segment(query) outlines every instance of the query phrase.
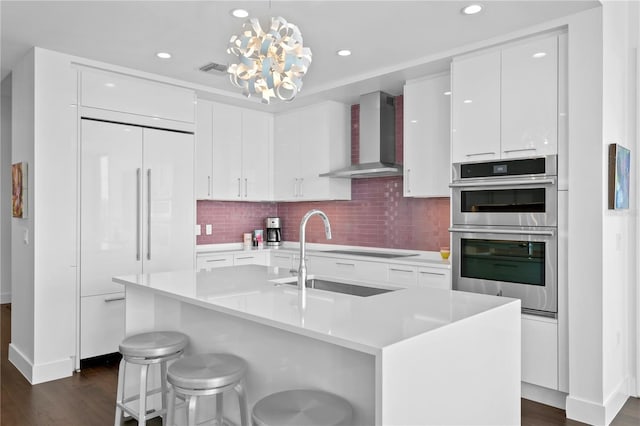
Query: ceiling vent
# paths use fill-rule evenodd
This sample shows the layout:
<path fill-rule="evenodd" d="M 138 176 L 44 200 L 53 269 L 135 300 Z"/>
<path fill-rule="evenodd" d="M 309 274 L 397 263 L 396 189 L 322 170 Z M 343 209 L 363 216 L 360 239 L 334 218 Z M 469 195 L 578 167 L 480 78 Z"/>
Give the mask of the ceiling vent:
<path fill-rule="evenodd" d="M 213 62 L 204 65 L 199 68 L 199 70 L 208 73 L 213 74 L 222 73 L 226 73 L 228 68 L 228 66 L 226 65 Z"/>

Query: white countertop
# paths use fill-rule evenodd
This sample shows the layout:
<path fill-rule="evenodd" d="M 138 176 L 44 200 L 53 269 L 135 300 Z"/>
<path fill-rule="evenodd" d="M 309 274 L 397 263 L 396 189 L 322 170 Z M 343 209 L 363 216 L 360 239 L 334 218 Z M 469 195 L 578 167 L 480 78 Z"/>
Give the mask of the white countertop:
<path fill-rule="evenodd" d="M 450 269 L 450 261 L 442 259 L 439 252 L 385 248 L 380 248 L 357 246 L 348 246 L 313 243 L 307 243 L 306 248 L 307 255 L 337 258 L 351 258 L 355 259 L 416 266 L 426 266 L 437 267 L 445 269 Z M 261 251 L 265 252 L 280 251 L 294 254 L 299 252 L 299 243 L 286 241 L 280 246 L 265 246 L 259 249 L 254 247 L 247 249 L 243 249 L 242 243 L 215 244 L 201 245 L 196 245 L 196 253 L 237 252 L 252 252 Z M 346 250 L 375 253 L 392 253 L 409 254 L 412 256 L 400 257 L 387 257 L 365 256 L 356 254 L 336 253 L 330 252 L 333 250 Z"/>
<path fill-rule="evenodd" d="M 520 301 L 513 299 L 462 292 L 425 288 L 409 288 L 367 297 L 361 297 L 308 288 L 306 301 L 302 301 L 296 286 L 277 284 L 272 281 L 291 277 L 288 272 L 278 268 L 255 265 L 240 266 L 219 268 L 208 271 L 183 270 L 170 272 L 114 277 L 114 282 L 145 289 L 189 303 L 331 343 L 376 355 L 384 348 L 417 335 L 434 331 L 459 321 L 463 321 L 491 309 Z"/>

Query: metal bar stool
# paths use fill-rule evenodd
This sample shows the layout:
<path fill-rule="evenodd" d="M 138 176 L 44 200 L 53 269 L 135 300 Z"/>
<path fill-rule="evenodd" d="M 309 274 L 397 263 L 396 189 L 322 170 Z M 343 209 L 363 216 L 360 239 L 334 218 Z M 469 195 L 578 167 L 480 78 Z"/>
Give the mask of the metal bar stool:
<path fill-rule="evenodd" d="M 124 339 L 119 346 L 119 350 L 123 357 L 119 365 L 118 382 L 116 401 L 115 426 L 123 425 L 125 412 L 137 420 L 139 425 L 146 425 L 146 421 L 154 417 L 160 416 L 164 417 L 166 413 L 168 390 L 166 378 L 167 372 L 167 362 L 181 356 L 190 339 L 183 333 L 169 331 L 161 331 L 136 334 Z M 135 364 L 140 365 L 139 394 L 125 398 L 125 372 L 127 364 Z M 161 385 L 159 389 L 147 390 L 147 382 L 149 365 L 160 363 Z M 147 396 L 161 392 L 162 408 L 147 413 Z M 139 401 L 139 407 L 137 411 L 127 405 L 135 400 Z"/>
<path fill-rule="evenodd" d="M 234 390 L 238 397 L 241 422 L 241 426 L 249 426 L 248 419 L 248 407 L 244 379 L 247 368 L 246 361 L 234 355 L 228 354 L 200 354 L 182 358 L 171 365 L 167 373 L 167 380 L 172 385 L 169 390 L 167 425 L 173 426 L 175 419 L 175 400 L 176 395 L 185 400 L 187 407 L 187 421 L 189 426 L 196 425 L 196 407 L 199 396 L 216 395 L 216 425 L 230 424 L 230 421 L 223 416 L 223 393 L 228 390 Z"/>
<path fill-rule="evenodd" d="M 253 426 L 344 426 L 352 424 L 353 409 L 350 403 L 342 397 L 324 391 L 307 389 L 298 389 L 279 392 L 266 396 L 255 404 L 252 413 Z"/>

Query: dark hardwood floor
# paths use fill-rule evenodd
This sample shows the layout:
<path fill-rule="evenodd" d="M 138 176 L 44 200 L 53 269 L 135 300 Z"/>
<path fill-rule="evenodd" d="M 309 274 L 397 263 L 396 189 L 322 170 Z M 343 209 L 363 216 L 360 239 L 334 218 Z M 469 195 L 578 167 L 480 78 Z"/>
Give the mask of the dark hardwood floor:
<path fill-rule="evenodd" d="M 45 426 L 106 425 L 113 424 L 114 416 L 114 407 L 117 379 L 117 362 L 113 362 L 84 367 L 80 373 L 76 373 L 72 377 L 32 386 L 28 382 L 8 360 L 8 345 L 10 341 L 11 308 L 9 304 L 0 305 L 0 341 L 1 345 L 0 396 L 0 426 Z M 566 419 L 565 411 L 523 399 L 521 425 L 526 426 L 581 425 L 582 423 Z M 640 426 L 640 399 L 630 398 L 612 424 L 614 426 Z M 161 426 L 159 418 L 147 423 L 151 426 Z M 134 426 L 136 421 L 131 421 L 127 423 Z"/>

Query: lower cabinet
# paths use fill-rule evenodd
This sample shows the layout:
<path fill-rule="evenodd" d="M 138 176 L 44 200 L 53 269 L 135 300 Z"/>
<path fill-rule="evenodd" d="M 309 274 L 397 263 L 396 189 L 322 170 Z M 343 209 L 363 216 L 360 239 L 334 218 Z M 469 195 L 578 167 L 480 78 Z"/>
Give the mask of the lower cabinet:
<path fill-rule="evenodd" d="M 388 264 L 388 278 L 387 280 L 389 284 L 402 287 L 416 287 L 417 283 L 417 267 L 401 264 Z"/>
<path fill-rule="evenodd" d="M 558 325 L 556 319 L 527 315 L 522 315 L 522 381 L 547 388 L 554 389 L 558 389 Z"/>
<path fill-rule="evenodd" d="M 81 297 L 81 351 L 80 355 L 81 359 L 93 357 L 114 352 L 118 352 L 120 343 L 124 338 L 125 322 L 125 292 Z"/>
<path fill-rule="evenodd" d="M 269 257 L 267 256 L 268 252 L 240 252 L 236 253 L 232 252 L 224 252 L 222 253 L 199 253 L 196 257 L 196 267 L 198 271 L 205 270 L 210 270 L 214 268 L 229 266 L 233 266 L 250 264 L 265 265 L 269 265 Z"/>
<path fill-rule="evenodd" d="M 388 265 L 384 263 L 357 260 L 340 258 L 333 258 L 309 255 L 307 258 L 307 268 L 309 274 L 313 274 L 337 277 L 345 279 L 358 280 L 376 282 L 387 282 L 387 271 Z"/>
<path fill-rule="evenodd" d="M 430 267 L 418 267 L 418 275 L 417 279 L 418 287 L 428 287 L 444 289 L 451 289 L 451 274 L 449 269 Z"/>

